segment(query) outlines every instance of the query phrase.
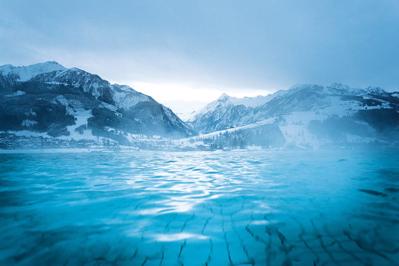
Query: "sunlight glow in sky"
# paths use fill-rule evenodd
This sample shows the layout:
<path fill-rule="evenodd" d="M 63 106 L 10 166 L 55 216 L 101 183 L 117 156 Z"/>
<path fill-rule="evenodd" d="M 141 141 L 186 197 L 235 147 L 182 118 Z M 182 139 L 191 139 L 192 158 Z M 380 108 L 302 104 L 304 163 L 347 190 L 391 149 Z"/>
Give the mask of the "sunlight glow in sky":
<path fill-rule="evenodd" d="M 193 110 L 199 110 L 206 104 L 218 98 L 224 93 L 226 93 L 231 96 L 238 97 L 250 97 L 262 95 L 266 95 L 273 92 L 275 90 L 264 90 L 233 88 L 202 87 L 198 84 L 160 83 L 155 83 L 135 81 L 125 81 L 124 83 L 138 90 L 143 93 L 150 95 L 166 106 L 171 107 L 178 115 L 184 119 L 188 117 Z"/>

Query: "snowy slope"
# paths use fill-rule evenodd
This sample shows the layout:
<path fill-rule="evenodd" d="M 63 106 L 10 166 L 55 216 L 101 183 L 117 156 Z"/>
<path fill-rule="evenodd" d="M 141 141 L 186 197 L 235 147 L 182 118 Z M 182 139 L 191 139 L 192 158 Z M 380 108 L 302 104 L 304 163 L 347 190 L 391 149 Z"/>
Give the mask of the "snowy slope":
<path fill-rule="evenodd" d="M 15 76 L 18 81 L 27 81 L 40 74 L 52 72 L 52 71 L 56 71 L 65 70 L 66 68 L 56 62 L 52 61 L 48 61 L 48 62 L 39 63 L 27 66 L 14 66 L 9 64 L 7 65 L 0 66 L 0 74 L 3 75 L 15 75 Z"/>
<path fill-rule="evenodd" d="M 204 115 L 214 112 L 223 112 L 223 109 L 233 106 L 237 106 L 241 105 L 245 107 L 249 107 L 253 108 L 264 104 L 268 101 L 274 96 L 270 95 L 264 96 L 249 97 L 239 98 L 230 96 L 224 93 L 216 100 L 208 104 L 200 110 L 192 114 L 188 121 L 194 121 Z"/>
<path fill-rule="evenodd" d="M 295 146 L 306 147 L 317 147 L 325 145 L 342 145 L 362 143 L 399 143 L 399 92 L 387 92 L 377 87 L 370 87 L 362 89 L 353 88 L 340 84 L 333 84 L 329 86 L 309 85 L 300 85 L 265 96 L 237 98 L 224 95 L 201 110 L 186 124 L 168 108 L 158 103 L 151 97 L 124 85 L 111 84 L 99 76 L 77 68 L 66 68 L 55 62 L 46 62 L 28 66 L 16 66 L 8 65 L 0 66 L 0 147 L 10 147 L 17 143 L 24 145 L 35 145 L 74 146 L 83 144 L 132 145 L 143 147 L 158 147 L 165 145 L 169 148 L 173 146 L 219 148 L 255 145 L 267 147 Z"/>
<path fill-rule="evenodd" d="M 241 104 L 239 100 L 233 100 L 222 98 L 210 104 L 190 122 L 197 131 L 204 133 L 204 138 L 215 138 L 214 131 L 233 134 L 234 138 L 247 138 L 249 127 L 255 130 L 260 122 L 274 120 L 273 124 L 278 127 L 278 131 L 284 139 L 285 145 L 308 146 L 314 147 L 336 143 L 363 143 L 378 142 L 391 143 L 399 141 L 399 99 L 396 92 L 387 92 L 380 88 L 372 87 L 361 89 L 351 88 L 341 84 L 333 84 L 329 86 L 305 85 L 295 86 L 288 90 L 281 91 L 269 96 L 267 100 L 258 105 L 248 106 Z M 244 135 L 242 129 L 246 129 Z"/>
<path fill-rule="evenodd" d="M 7 142 L 7 139 L 18 137 L 22 131 L 24 137 L 30 137 L 52 138 L 51 142 L 64 141 L 72 141 L 109 142 L 129 145 L 131 139 L 137 140 L 141 135 L 145 138 L 160 136 L 166 138 L 186 137 L 193 134 L 193 131 L 168 108 L 160 104 L 150 97 L 124 85 L 112 84 L 98 76 L 77 68 L 66 68 L 55 62 L 46 62 L 29 66 L 18 67 L 10 65 L 0 66 L 0 141 Z"/>
<path fill-rule="evenodd" d="M 232 105 L 242 105 L 248 107 L 254 107 L 259 106 L 265 103 L 272 98 L 269 96 L 246 97 L 242 98 L 232 97 L 224 93 L 217 100 L 206 105 L 206 107 L 199 111 L 197 115 L 199 115 L 216 110 L 218 108 L 227 106 Z"/>

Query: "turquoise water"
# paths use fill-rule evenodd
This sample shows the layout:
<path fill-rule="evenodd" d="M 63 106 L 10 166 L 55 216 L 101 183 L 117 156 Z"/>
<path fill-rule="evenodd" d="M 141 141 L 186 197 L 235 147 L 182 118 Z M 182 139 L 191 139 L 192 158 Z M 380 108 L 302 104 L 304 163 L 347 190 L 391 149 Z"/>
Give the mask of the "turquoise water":
<path fill-rule="evenodd" d="M 399 265 L 399 153 L 393 150 L 323 151 L 241 151 L 207 152 L 151 152 L 147 151 L 87 152 L 74 151 L 62 152 L 0 154 L 0 234 L 0 265 L 259 265 Z"/>

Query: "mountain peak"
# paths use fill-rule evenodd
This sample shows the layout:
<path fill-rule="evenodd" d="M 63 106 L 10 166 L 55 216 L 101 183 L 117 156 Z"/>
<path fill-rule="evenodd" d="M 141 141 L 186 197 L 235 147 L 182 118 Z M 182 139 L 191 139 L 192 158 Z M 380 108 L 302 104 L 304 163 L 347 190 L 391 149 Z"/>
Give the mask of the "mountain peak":
<path fill-rule="evenodd" d="M 4 75 L 14 75 L 18 76 L 18 80 L 21 81 L 27 81 L 40 74 L 47 73 L 55 71 L 64 70 L 66 70 L 66 68 L 60 64 L 54 61 L 45 61 L 47 62 L 38 63 L 25 66 L 16 66 L 8 64 L 6 65 L 0 66 L 0 72 Z"/>
<path fill-rule="evenodd" d="M 385 94 L 386 92 L 385 90 L 380 87 L 374 86 L 370 86 L 365 89 L 368 93 L 373 94 Z"/>
<path fill-rule="evenodd" d="M 77 140 L 87 143 L 117 143 L 126 145 L 136 143 L 138 139 L 157 137 L 173 138 L 189 136 L 194 132 L 170 110 L 150 97 L 125 86 L 113 85 L 99 76 L 77 68 L 66 68 L 53 60 L 32 65 L 22 66 L 5 65 L 0 68 L 0 133 L 5 134 L 14 141 L 20 131 L 26 131 L 29 138 L 45 138 L 49 143 L 60 142 L 66 143 Z M 3 138 L 0 142 L 0 146 L 4 143 Z"/>
<path fill-rule="evenodd" d="M 231 98 L 232 98 L 232 97 L 225 93 L 222 93 L 217 100 L 218 101 L 225 101 Z"/>
<path fill-rule="evenodd" d="M 59 63 L 53 60 L 50 60 L 48 61 L 43 62 L 35 64 L 37 65 L 41 64 L 44 65 L 54 65 L 59 66 L 65 68 L 64 66 L 63 66 Z"/>

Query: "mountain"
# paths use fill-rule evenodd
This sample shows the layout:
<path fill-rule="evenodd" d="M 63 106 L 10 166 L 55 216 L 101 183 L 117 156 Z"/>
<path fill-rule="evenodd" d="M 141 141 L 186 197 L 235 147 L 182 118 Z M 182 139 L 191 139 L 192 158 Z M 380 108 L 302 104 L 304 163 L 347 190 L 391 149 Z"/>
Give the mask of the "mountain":
<path fill-rule="evenodd" d="M 364 89 L 354 89 L 341 84 L 333 84 L 329 86 L 309 85 L 300 85 L 287 90 L 283 90 L 262 98 L 245 99 L 241 100 L 224 95 L 214 102 L 209 104 L 189 121 L 193 128 L 203 134 L 195 138 L 215 147 L 256 145 L 267 146 L 293 146 L 312 147 L 326 145 L 338 145 L 373 143 L 381 143 L 390 144 L 399 142 L 399 92 L 389 92 L 377 87 L 371 87 Z M 244 104 L 249 101 L 253 104 Z"/>
<path fill-rule="evenodd" d="M 250 97 L 238 98 L 229 96 L 224 93 L 215 101 L 208 104 L 201 110 L 194 113 L 188 122 L 201 133 L 206 133 L 233 127 L 240 125 L 234 123 L 245 117 L 244 116 L 251 110 L 266 103 L 273 98 L 276 94 L 265 96 Z M 246 124 L 244 122 L 240 124 Z"/>
<path fill-rule="evenodd" d="M 12 146 L 17 143 L 23 143 L 27 145 L 33 142 L 42 145 L 73 145 L 81 143 L 95 143 L 130 144 L 136 140 L 156 137 L 175 138 L 191 136 L 194 132 L 168 108 L 160 104 L 150 97 L 124 85 L 112 84 L 98 76 L 77 68 L 66 68 L 56 62 L 45 62 L 27 66 L 18 66 L 6 65 L 0 66 L 0 146 L 5 147 Z"/>
<path fill-rule="evenodd" d="M 225 94 L 198 112 L 186 123 L 181 120 L 168 108 L 157 102 L 151 97 L 124 85 L 112 84 L 98 76 L 77 68 L 67 68 L 55 62 L 51 61 L 27 66 L 0 65 L 0 148 L 21 147 L 71 147 L 93 145 L 130 145 L 145 148 L 214 149 L 255 145 L 265 147 L 317 147 L 325 145 L 351 145 L 376 143 L 394 145 L 399 144 L 399 93 L 386 91 L 377 87 L 357 89 L 340 84 L 333 84 L 328 86 L 310 85 L 300 85 L 265 96 L 239 98 L 231 97 Z"/>

